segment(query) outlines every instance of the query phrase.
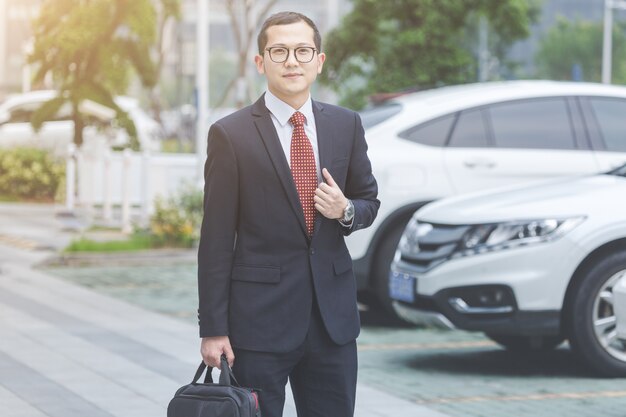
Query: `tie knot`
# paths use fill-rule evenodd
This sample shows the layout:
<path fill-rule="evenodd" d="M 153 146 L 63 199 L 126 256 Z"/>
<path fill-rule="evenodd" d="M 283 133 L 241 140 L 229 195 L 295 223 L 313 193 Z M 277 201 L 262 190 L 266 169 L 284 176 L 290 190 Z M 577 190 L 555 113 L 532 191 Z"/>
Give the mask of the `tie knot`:
<path fill-rule="evenodd" d="M 301 112 L 297 111 L 290 117 L 289 121 L 294 127 L 297 126 L 302 126 L 306 122 L 306 118 Z"/>

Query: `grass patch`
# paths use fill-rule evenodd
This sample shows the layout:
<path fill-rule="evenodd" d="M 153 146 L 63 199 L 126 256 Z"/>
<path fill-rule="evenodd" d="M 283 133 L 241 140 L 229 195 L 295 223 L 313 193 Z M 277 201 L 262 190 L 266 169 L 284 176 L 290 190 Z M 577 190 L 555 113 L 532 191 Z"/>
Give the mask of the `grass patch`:
<path fill-rule="evenodd" d="M 20 198 L 10 195 L 0 195 L 0 202 L 19 202 L 20 200 Z"/>
<path fill-rule="evenodd" d="M 120 230 L 120 226 L 112 226 L 96 225 L 92 225 L 86 230 L 89 232 L 116 232 Z"/>
<path fill-rule="evenodd" d="M 72 242 L 69 246 L 65 248 L 65 252 L 75 253 L 76 252 L 110 252 L 137 251 L 151 249 L 157 246 L 150 235 L 135 234 L 130 236 L 128 240 L 96 241 L 85 238 L 81 238 Z"/>
<path fill-rule="evenodd" d="M 175 138 L 169 138 L 161 142 L 161 152 L 166 153 L 194 153 L 194 142 L 186 141 L 182 141 Z"/>
<path fill-rule="evenodd" d="M 54 199 L 46 198 L 29 198 L 17 195 L 14 195 L 3 193 L 0 196 L 0 203 L 25 203 L 48 204 L 56 202 Z"/>

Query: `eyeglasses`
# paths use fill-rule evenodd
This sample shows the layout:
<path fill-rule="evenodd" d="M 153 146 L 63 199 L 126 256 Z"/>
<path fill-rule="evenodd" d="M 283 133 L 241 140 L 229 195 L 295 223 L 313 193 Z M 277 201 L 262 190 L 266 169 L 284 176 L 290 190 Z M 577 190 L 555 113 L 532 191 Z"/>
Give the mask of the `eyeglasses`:
<path fill-rule="evenodd" d="M 271 60 L 276 63 L 283 63 L 288 60 L 291 49 L 286 47 L 270 47 L 265 49 L 269 54 Z M 308 63 L 312 61 L 314 55 L 317 50 L 313 47 L 297 47 L 293 48 L 294 54 L 295 59 L 300 63 Z"/>

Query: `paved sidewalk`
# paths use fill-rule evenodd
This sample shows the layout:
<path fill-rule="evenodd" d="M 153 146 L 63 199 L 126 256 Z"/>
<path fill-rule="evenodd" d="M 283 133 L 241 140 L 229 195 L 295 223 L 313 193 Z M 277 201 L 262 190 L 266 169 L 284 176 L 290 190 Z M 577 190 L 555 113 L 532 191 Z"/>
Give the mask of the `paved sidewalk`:
<path fill-rule="evenodd" d="M 15 240 L 0 240 L 0 368 L 0 417 L 142 417 L 164 416 L 168 401 L 178 387 L 189 382 L 199 363 L 197 328 L 191 324 L 140 308 L 67 282 L 31 267 L 53 253 L 41 249 L 56 246 L 69 235 L 60 233 L 54 218 L 54 208 L 0 204 L 0 236 L 24 239 L 34 244 L 19 243 Z M 446 417 L 441 413 L 389 395 L 359 383 L 357 390 L 357 417 Z M 295 417 L 295 407 L 289 394 L 283 417 Z M 20 225 L 28 232 L 19 237 Z M 30 220 L 28 212 L 37 218 Z"/>

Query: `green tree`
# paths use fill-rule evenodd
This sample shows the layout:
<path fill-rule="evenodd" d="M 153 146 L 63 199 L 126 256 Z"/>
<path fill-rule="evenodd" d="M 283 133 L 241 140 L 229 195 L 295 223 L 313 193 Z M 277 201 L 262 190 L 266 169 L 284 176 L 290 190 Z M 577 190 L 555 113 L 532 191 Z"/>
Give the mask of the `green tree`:
<path fill-rule="evenodd" d="M 46 120 L 58 112 L 61 107 L 67 103 L 71 104 L 74 127 L 74 142 L 80 146 L 83 141 L 83 130 L 86 118 L 81 111 L 81 103 L 90 100 L 115 110 L 118 123 L 127 130 L 137 146 L 135 127 L 130 118 L 114 101 L 114 95 L 126 92 L 133 68 L 144 87 L 151 88 L 156 84 L 158 77 L 157 66 L 151 56 L 156 41 L 157 13 L 150 0 L 43 0 L 39 17 L 34 21 L 34 50 L 29 61 L 39 66 L 34 78 L 35 82 L 42 82 L 47 74 L 51 74 L 59 92 L 58 97 L 44 104 L 33 116 L 31 121 L 36 130 Z"/>
<path fill-rule="evenodd" d="M 322 81 L 340 94 L 343 104 L 357 109 L 366 105 L 366 97 L 373 93 L 386 93 L 409 89 L 424 89 L 441 85 L 463 83 L 476 80 L 476 62 L 471 47 L 467 46 L 468 23 L 477 23 L 476 15 L 483 15 L 487 18 L 491 31 L 501 43 L 509 44 L 528 35 L 529 26 L 539 11 L 535 0 L 397 0 L 389 1 L 365 0 L 355 0 L 352 12 L 345 16 L 340 26 L 326 36 L 327 44 L 325 49 L 329 55 Z"/>
<path fill-rule="evenodd" d="M 602 73 L 602 60 L 603 26 L 602 22 L 592 22 L 577 20 L 573 22 L 561 17 L 553 28 L 541 39 L 538 52 L 536 56 L 536 61 L 539 77 L 558 80 L 571 80 L 574 66 L 578 66 L 581 70 L 583 79 L 587 81 L 600 82 Z M 625 23 L 615 23 L 613 31 L 612 79 L 614 83 L 621 84 L 626 83 L 626 46 Z"/>

